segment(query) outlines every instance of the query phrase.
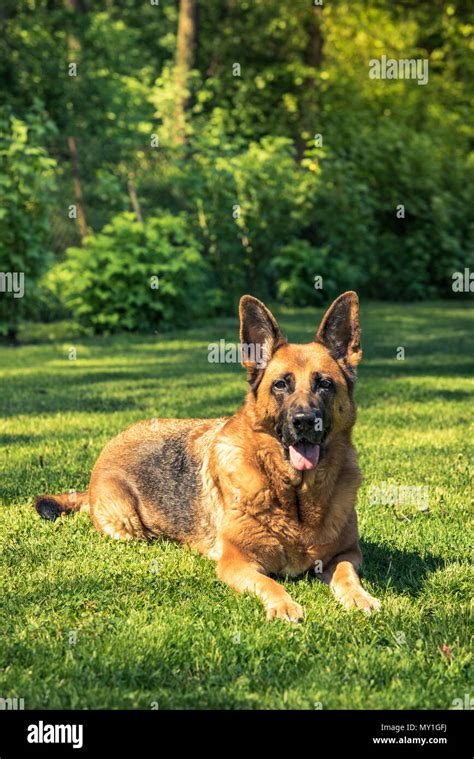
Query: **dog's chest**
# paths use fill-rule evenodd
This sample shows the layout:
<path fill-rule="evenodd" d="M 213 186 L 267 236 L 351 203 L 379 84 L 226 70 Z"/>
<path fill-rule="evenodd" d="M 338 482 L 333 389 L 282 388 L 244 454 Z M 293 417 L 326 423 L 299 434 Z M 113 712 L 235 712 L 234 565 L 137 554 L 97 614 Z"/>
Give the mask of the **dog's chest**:
<path fill-rule="evenodd" d="M 297 499 L 289 509 L 288 505 L 276 507 L 267 522 L 267 528 L 271 543 L 274 547 L 273 554 L 272 571 L 278 574 L 289 576 L 296 576 L 306 571 L 313 569 L 317 572 L 321 569 L 322 564 L 332 558 L 330 545 L 321 545 L 325 533 L 322 522 L 316 518 L 317 510 L 317 504 L 315 505 L 314 522 L 310 524 L 305 524 L 298 509 Z"/>
<path fill-rule="evenodd" d="M 280 564 L 275 573 L 284 576 L 296 577 L 304 572 L 312 570 L 317 574 L 323 571 L 324 566 L 332 556 L 329 546 L 324 546 L 318 545 L 311 541 L 311 535 L 308 535 L 307 539 L 293 540 L 284 539 L 281 544 L 283 549 Z"/>

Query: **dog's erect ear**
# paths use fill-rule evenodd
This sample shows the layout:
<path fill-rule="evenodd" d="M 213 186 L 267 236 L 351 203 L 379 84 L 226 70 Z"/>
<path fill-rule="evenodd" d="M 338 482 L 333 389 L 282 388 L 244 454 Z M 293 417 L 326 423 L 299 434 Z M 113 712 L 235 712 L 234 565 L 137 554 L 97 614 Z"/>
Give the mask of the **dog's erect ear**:
<path fill-rule="evenodd" d="M 250 295 L 245 295 L 241 298 L 239 306 L 240 326 L 240 338 L 242 357 L 242 365 L 247 368 L 249 382 L 254 383 L 278 347 L 287 342 L 282 334 L 275 318 L 262 302 Z"/>
<path fill-rule="evenodd" d="M 339 296 L 328 309 L 322 320 L 316 336 L 316 340 L 323 343 L 337 360 L 342 359 L 354 371 L 362 356 L 360 341 L 359 305 L 357 293 L 349 291 Z"/>

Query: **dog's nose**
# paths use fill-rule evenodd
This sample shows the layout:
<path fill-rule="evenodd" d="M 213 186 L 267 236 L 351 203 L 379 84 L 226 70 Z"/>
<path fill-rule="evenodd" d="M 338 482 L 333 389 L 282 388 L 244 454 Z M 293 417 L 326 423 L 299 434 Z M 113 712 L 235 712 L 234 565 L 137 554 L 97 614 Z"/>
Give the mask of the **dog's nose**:
<path fill-rule="evenodd" d="M 309 411 L 299 411 L 294 414 L 292 420 L 294 429 L 298 433 L 302 434 L 314 431 L 314 427 L 316 418 L 316 413 L 313 411 L 307 410 Z"/>

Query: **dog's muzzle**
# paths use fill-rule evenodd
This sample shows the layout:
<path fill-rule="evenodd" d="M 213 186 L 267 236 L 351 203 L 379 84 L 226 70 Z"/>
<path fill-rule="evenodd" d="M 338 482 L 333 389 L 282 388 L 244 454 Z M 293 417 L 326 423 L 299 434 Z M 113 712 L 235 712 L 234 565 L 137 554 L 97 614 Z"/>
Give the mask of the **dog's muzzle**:
<path fill-rule="evenodd" d="M 288 455 L 291 463 L 296 469 L 301 471 L 315 468 L 319 463 L 321 456 L 321 446 L 325 436 L 325 428 L 323 416 L 317 409 L 307 408 L 308 409 L 296 408 L 289 411 L 279 429 L 281 441 L 288 451 Z"/>

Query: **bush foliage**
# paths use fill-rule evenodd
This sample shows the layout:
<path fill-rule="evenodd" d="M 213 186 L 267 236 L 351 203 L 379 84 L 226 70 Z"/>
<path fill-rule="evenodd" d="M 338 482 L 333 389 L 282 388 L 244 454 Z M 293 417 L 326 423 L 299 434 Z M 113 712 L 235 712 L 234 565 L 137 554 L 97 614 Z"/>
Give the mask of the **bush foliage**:
<path fill-rule="evenodd" d="M 140 224 L 129 211 L 118 215 L 99 233 L 86 238 L 82 247 L 68 248 L 66 260 L 50 272 L 48 284 L 55 293 L 60 293 L 80 323 L 98 332 L 113 332 L 119 330 L 150 330 L 162 323 L 185 325 L 196 316 L 205 314 L 210 305 L 206 293 L 208 284 L 207 269 L 199 243 L 191 231 L 184 215 L 173 215 L 164 210 Z"/>
<path fill-rule="evenodd" d="M 54 189 L 56 162 L 50 157 L 42 145 L 45 135 L 53 126 L 35 111 L 29 113 L 26 121 L 20 120 L 10 113 L 9 109 L 4 109 L 0 116 L 0 267 L 5 282 L 0 293 L 0 334 L 14 336 L 18 322 L 37 299 L 36 282 L 50 261 L 49 245 L 50 235 L 48 208 Z M 16 288 L 18 298 L 12 291 L 13 275 L 22 277 L 22 288 Z"/>

